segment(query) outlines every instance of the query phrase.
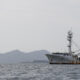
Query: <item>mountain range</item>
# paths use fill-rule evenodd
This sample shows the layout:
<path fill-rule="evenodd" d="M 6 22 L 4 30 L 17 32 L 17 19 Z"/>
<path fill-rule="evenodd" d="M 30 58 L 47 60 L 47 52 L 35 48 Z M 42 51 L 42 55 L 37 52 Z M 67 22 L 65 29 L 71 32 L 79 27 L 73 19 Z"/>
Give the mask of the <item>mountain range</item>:
<path fill-rule="evenodd" d="M 15 50 L 2 54 L 0 54 L 0 63 L 15 63 L 28 62 L 42 61 L 48 61 L 47 57 L 44 55 L 50 53 L 49 51 L 45 50 L 41 50 L 30 52 L 26 53 L 28 52 L 23 52 L 19 50 Z"/>

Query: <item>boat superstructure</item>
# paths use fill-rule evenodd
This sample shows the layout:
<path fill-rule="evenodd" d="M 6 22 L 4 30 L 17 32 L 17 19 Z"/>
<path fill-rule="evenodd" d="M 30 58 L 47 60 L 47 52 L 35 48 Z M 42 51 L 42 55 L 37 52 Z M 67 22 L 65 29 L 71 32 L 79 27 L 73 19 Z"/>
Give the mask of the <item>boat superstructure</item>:
<path fill-rule="evenodd" d="M 67 38 L 69 42 L 68 48 L 69 50 L 69 52 L 65 53 L 60 53 L 58 52 L 50 54 L 46 54 L 46 55 L 48 58 L 50 64 L 80 64 L 80 61 L 78 55 L 75 55 L 72 51 L 72 38 L 73 36 L 72 31 L 69 31 L 68 33 L 68 37 Z"/>

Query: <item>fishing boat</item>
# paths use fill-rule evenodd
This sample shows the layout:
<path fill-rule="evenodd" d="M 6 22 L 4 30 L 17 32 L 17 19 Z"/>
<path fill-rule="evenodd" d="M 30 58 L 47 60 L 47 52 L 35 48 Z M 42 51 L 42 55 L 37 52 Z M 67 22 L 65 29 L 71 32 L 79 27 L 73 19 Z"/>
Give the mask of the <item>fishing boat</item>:
<path fill-rule="evenodd" d="M 48 59 L 50 64 L 80 64 L 80 59 L 77 53 L 76 55 L 75 52 L 72 51 L 72 40 L 73 34 L 71 30 L 70 32 L 69 30 L 67 39 L 69 43 L 68 47 L 69 51 L 67 52 L 55 52 L 51 54 L 46 54 L 46 55 Z"/>

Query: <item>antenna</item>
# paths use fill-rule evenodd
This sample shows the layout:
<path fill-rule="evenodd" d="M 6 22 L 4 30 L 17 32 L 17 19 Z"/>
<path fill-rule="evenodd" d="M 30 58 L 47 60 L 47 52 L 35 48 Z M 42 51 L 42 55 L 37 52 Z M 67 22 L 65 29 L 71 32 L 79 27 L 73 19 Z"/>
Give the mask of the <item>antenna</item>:
<path fill-rule="evenodd" d="M 72 49 L 71 51 L 72 45 L 72 37 L 73 35 L 71 29 L 68 33 L 68 37 L 67 37 L 69 42 L 69 46 L 68 44 L 69 50 L 69 54 L 73 55 L 72 54 Z"/>

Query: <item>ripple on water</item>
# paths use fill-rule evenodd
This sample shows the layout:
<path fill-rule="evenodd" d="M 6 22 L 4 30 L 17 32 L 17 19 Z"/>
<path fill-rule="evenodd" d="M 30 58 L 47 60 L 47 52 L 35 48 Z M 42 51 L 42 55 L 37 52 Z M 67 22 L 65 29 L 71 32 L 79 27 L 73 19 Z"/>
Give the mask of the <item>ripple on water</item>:
<path fill-rule="evenodd" d="M 4 64 L 0 65 L 0 80 L 80 80 L 80 65 L 51 65 L 47 63 L 26 63 L 22 64 Z"/>

